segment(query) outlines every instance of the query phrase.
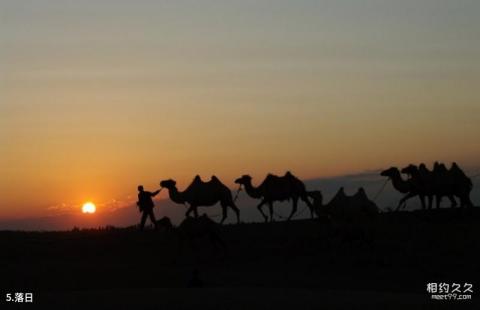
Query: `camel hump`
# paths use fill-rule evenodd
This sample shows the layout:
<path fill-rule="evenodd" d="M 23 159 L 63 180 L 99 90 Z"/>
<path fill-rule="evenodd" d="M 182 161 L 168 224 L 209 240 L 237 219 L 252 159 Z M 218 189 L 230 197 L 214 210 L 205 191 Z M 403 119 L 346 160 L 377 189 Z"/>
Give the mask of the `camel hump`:
<path fill-rule="evenodd" d="M 188 192 L 192 191 L 193 190 L 203 183 L 200 176 L 198 175 L 196 175 L 190 185 L 189 185 L 185 191 Z"/>
<path fill-rule="evenodd" d="M 337 192 L 333 199 L 331 200 L 343 199 L 347 197 L 344 191 L 344 187 L 341 187 Z"/>
<path fill-rule="evenodd" d="M 362 203 L 367 204 L 376 204 L 367 196 L 366 192 L 363 187 L 360 187 L 357 192 L 355 196 L 355 198 L 362 202 Z"/>
<path fill-rule="evenodd" d="M 295 181 L 299 181 L 299 179 L 289 171 L 287 171 L 284 177 L 284 178 Z"/>
<path fill-rule="evenodd" d="M 447 171 L 446 167 L 443 163 L 435 162 L 434 169 L 435 172 L 443 172 Z"/>
<path fill-rule="evenodd" d="M 465 175 L 465 174 L 461 168 L 460 168 L 456 162 L 453 162 L 451 166 L 450 171 L 452 171 L 456 173 Z"/>
<path fill-rule="evenodd" d="M 466 181 L 470 186 L 473 185 L 470 178 L 466 175 L 464 171 L 459 167 L 457 163 L 453 162 L 451 167 L 450 169 L 450 173 L 455 177 L 461 180 Z"/>
<path fill-rule="evenodd" d="M 421 165 L 420 163 L 419 170 L 423 173 L 429 173 L 430 171 L 424 163 L 422 163 Z"/>
<path fill-rule="evenodd" d="M 261 186 L 264 185 L 269 184 L 269 183 L 277 181 L 279 178 L 279 177 L 273 174 L 269 173 L 266 177 L 264 181 L 263 181 Z"/>
<path fill-rule="evenodd" d="M 212 184 L 216 186 L 225 187 L 225 186 L 221 181 L 219 178 L 214 175 L 212 175 L 210 182 Z"/>

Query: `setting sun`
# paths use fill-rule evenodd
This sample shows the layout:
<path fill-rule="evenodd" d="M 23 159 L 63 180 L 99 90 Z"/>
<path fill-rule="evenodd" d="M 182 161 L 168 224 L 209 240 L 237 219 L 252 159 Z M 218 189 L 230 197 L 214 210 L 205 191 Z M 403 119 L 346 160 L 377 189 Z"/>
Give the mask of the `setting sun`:
<path fill-rule="evenodd" d="M 82 212 L 87 214 L 91 214 L 95 213 L 96 209 L 96 205 L 91 202 L 86 202 L 82 207 Z"/>

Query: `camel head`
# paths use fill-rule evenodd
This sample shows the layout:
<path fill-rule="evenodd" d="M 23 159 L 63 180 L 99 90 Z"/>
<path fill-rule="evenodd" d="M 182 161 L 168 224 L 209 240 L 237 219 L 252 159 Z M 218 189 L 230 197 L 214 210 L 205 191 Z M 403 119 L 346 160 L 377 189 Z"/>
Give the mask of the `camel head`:
<path fill-rule="evenodd" d="M 251 183 L 252 177 L 248 175 L 243 175 L 243 176 L 235 180 L 235 183 L 241 185 L 245 185 Z"/>
<path fill-rule="evenodd" d="M 412 164 L 410 164 L 410 165 L 406 167 L 401 170 L 402 173 L 405 174 L 412 176 L 413 175 L 417 172 L 418 172 L 418 167 Z"/>
<path fill-rule="evenodd" d="M 176 187 L 176 181 L 175 181 L 171 179 L 167 179 L 169 180 L 164 180 L 160 182 L 160 186 L 163 188 L 172 189 Z"/>
<path fill-rule="evenodd" d="M 391 167 L 391 168 L 384 170 L 379 174 L 382 176 L 392 178 L 394 176 L 399 174 L 399 172 L 398 168 L 394 167 Z"/>

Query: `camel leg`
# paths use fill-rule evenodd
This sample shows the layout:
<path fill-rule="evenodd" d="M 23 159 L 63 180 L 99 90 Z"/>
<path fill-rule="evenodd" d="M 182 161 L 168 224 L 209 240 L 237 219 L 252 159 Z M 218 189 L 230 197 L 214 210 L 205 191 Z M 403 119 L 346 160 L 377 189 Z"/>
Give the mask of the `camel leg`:
<path fill-rule="evenodd" d="M 291 213 L 288 218 L 287 221 L 290 221 L 294 214 L 296 213 L 298 205 L 298 198 L 294 197 L 296 198 L 291 199 L 293 200 L 292 209 Z"/>
<path fill-rule="evenodd" d="M 428 208 L 431 209 L 432 209 L 433 205 L 433 201 L 434 197 L 433 195 L 428 195 Z"/>
<path fill-rule="evenodd" d="M 224 224 L 222 223 L 226 220 L 227 216 L 227 207 L 224 205 L 222 205 L 222 219 L 220 223 L 220 224 Z"/>
<path fill-rule="evenodd" d="M 473 208 L 474 206 L 473 202 L 472 201 L 469 194 L 467 194 L 465 200 L 466 200 L 465 203 L 467 207 L 469 207 Z"/>
<path fill-rule="evenodd" d="M 436 208 L 439 209 L 441 205 L 441 202 L 443 197 L 440 195 L 436 195 Z"/>
<path fill-rule="evenodd" d="M 273 202 L 269 202 L 268 204 L 270 217 L 270 222 L 274 222 L 273 209 Z"/>
<path fill-rule="evenodd" d="M 458 205 L 456 200 L 455 199 L 453 195 L 449 195 L 447 196 L 451 203 L 451 208 L 455 208 Z"/>
<path fill-rule="evenodd" d="M 425 196 L 426 195 L 419 195 L 420 200 L 423 211 L 424 210 L 426 209 Z"/>
<path fill-rule="evenodd" d="M 404 207 L 405 209 L 406 201 L 409 199 L 416 196 L 418 194 L 413 193 L 409 193 L 405 195 L 399 202 L 397 207 L 395 211 L 398 211 L 403 205 L 403 209 Z"/>
<path fill-rule="evenodd" d="M 301 198 L 307 205 L 310 210 L 311 218 L 312 220 L 315 217 L 314 208 L 313 204 L 312 204 L 308 198 L 309 197 L 303 196 Z"/>
<path fill-rule="evenodd" d="M 470 196 L 467 192 L 467 194 L 462 194 L 464 195 L 459 196 L 460 202 L 460 207 L 472 207 L 474 206 L 472 201 L 471 200 Z"/>
<path fill-rule="evenodd" d="M 395 210 L 395 211 L 399 211 L 405 203 L 405 200 L 402 198 L 399 202 L 396 209 Z"/>
<path fill-rule="evenodd" d="M 262 208 L 263 206 L 266 202 L 265 200 L 262 200 L 260 204 L 257 207 L 257 208 L 260 212 L 262 215 L 266 223 L 268 220 L 268 218 L 265 213 L 264 213 Z"/>
<path fill-rule="evenodd" d="M 191 212 L 195 210 L 194 209 L 193 206 L 190 206 L 187 211 L 185 215 L 187 216 L 185 217 L 190 217 Z"/>

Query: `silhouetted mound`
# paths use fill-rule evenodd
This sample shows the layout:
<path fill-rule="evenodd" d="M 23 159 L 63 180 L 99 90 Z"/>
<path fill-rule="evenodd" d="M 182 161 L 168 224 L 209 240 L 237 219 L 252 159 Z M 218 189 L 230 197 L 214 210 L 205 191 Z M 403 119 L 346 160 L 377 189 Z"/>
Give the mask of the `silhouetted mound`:
<path fill-rule="evenodd" d="M 164 217 L 161 219 L 156 221 L 156 226 L 158 230 L 171 231 L 173 228 L 172 222 L 171 222 L 170 218 L 166 217 Z"/>
<path fill-rule="evenodd" d="M 330 202 L 325 205 L 320 207 L 320 214 L 325 214 L 330 216 L 335 219 L 351 221 L 354 220 L 362 220 L 375 217 L 379 214 L 379 210 L 375 203 L 368 198 L 363 188 L 360 188 L 357 193 L 351 196 L 347 196 L 342 186 Z M 312 194 L 314 201 L 316 196 Z"/>

